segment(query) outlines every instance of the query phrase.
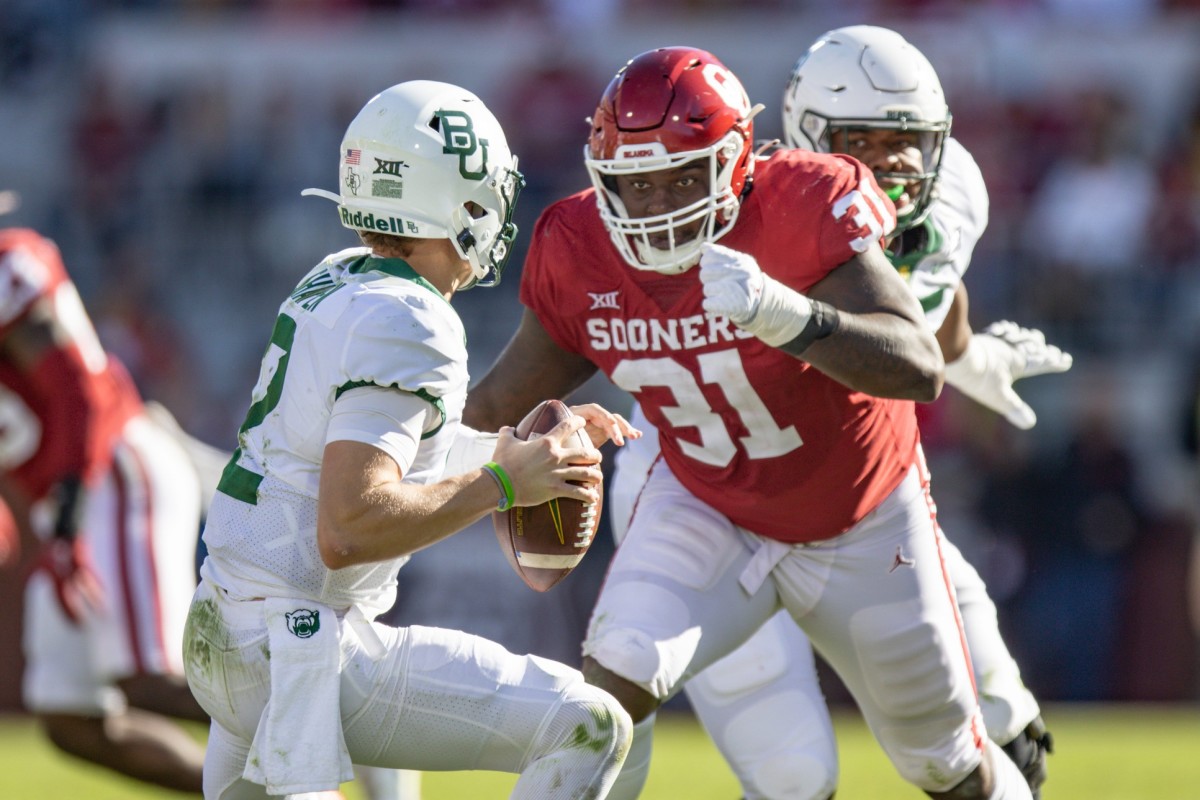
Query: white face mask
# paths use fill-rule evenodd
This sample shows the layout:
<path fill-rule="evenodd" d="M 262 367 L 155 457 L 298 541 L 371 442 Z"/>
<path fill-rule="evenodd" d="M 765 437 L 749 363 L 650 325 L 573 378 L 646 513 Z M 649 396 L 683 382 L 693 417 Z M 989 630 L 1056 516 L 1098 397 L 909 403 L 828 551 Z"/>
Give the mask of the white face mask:
<path fill-rule="evenodd" d="M 585 148 L 585 162 L 595 190 L 599 212 L 614 244 L 626 262 L 635 269 L 671 274 L 680 274 L 697 264 L 702 244 L 717 241 L 733 227 L 740 209 L 740 199 L 731 189 L 733 173 L 744 142 L 740 133 L 732 132 L 706 149 L 669 154 L 659 142 L 641 148 L 635 156 L 610 159 L 593 159 Z M 608 178 L 673 169 L 703 159 L 708 167 L 708 197 L 674 211 L 646 217 L 632 218 Z M 697 233 L 687 239 L 677 233 L 699 221 L 701 225 Z M 664 233 L 667 247 L 655 246 L 655 242 L 662 243 Z"/>

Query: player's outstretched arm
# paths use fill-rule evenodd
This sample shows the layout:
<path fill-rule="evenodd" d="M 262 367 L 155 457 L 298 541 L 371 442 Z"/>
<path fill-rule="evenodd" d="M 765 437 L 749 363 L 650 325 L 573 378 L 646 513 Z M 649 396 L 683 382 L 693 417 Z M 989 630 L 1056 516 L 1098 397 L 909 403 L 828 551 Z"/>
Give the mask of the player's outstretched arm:
<path fill-rule="evenodd" d="M 564 398 L 588 380 L 598 368 L 584 357 L 561 348 L 551 337 L 533 312 L 526 308 L 518 329 L 497 361 L 479 383 L 470 389 L 463 417 L 463 423 L 478 431 L 497 431 L 504 425 L 514 426 L 541 401 L 547 398 Z"/>
<path fill-rule="evenodd" d="M 876 244 L 842 264 L 803 294 L 764 274 L 751 255 L 708 243 L 702 252 L 700 277 L 705 287 L 704 310 L 724 316 L 769 344 L 798 357 L 852 389 L 882 397 L 932 401 L 941 391 L 943 362 L 938 344 L 924 319 L 919 304 Z"/>

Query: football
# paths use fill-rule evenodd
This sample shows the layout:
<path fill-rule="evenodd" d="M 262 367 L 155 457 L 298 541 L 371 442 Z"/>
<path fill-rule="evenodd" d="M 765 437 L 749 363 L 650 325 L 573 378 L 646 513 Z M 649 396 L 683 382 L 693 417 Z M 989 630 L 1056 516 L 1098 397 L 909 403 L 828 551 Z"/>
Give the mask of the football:
<path fill-rule="evenodd" d="M 544 592 L 556 585 L 578 565 L 591 545 L 599 523 L 603 492 L 601 483 L 601 500 L 590 504 L 567 498 L 558 498 L 537 506 L 515 507 L 505 511 L 492 511 L 493 524 L 501 549 L 520 578 L 535 591 Z M 521 439 L 530 439 L 544 434 L 572 415 L 567 406 L 558 400 L 547 400 L 538 405 L 516 426 L 515 435 Z M 575 433 L 584 443 L 590 443 L 584 431 Z"/>

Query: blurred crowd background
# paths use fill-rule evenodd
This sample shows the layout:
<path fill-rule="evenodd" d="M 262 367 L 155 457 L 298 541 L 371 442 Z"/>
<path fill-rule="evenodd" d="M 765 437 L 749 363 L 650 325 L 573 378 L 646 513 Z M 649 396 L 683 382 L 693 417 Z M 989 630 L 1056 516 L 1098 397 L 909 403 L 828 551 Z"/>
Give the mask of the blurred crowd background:
<path fill-rule="evenodd" d="M 659 45 L 697 45 L 722 58 L 767 109 L 755 122 L 760 139 L 781 136 L 780 97 L 792 65 L 811 41 L 828 29 L 861 21 L 896 28 L 928 55 L 940 74 L 954 117 L 953 132 L 979 160 L 991 193 L 991 223 L 967 275 L 975 328 L 1001 318 L 1038 328 L 1076 357 L 1072 372 L 1017 384 L 1040 415 L 1037 428 L 1023 433 L 949 390 L 921 413 L 942 525 L 986 578 L 1027 681 L 1042 700 L 1200 701 L 1200 579 L 1197 575 L 1196 390 L 1200 380 L 1200 0 L 508 0 L 0 0 L 0 188 L 19 191 L 23 205 L 3 223 L 35 227 L 57 241 L 107 346 L 129 365 L 145 395 L 166 405 L 192 435 L 231 451 L 278 304 L 304 273 L 326 253 L 357 243 L 325 202 L 299 197 L 305 187 L 336 189 L 338 145 L 345 126 L 370 95 L 404 79 L 425 78 L 459 83 L 480 95 L 503 123 L 530 184 L 517 213 L 525 238 L 544 204 L 588 185 L 581 154 L 589 115 L 610 77 L 628 58 Z M 507 569 L 486 522 L 421 555 L 403 573 L 395 621 L 449 624 L 575 664 L 586 616 L 612 547 L 605 539 L 568 581 L 545 596 L 530 593 Z M 516 326 L 522 244 L 501 287 L 455 298 L 468 327 L 473 376 L 482 376 Z M 628 399 L 600 382 L 583 391 L 621 409 Z"/>

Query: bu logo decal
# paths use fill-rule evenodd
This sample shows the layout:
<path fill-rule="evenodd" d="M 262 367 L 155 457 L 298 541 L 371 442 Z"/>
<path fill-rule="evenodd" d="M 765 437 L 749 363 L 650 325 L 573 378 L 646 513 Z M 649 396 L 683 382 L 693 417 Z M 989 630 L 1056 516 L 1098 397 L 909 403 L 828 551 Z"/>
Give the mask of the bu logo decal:
<path fill-rule="evenodd" d="M 445 145 L 442 153 L 456 155 L 459 159 L 459 173 L 468 180 L 481 180 L 487 176 L 488 168 L 487 150 L 488 140 L 477 137 L 471 117 L 463 111 L 454 109 L 443 109 L 433 113 L 440 123 L 437 127 L 443 133 Z M 480 160 L 478 169 L 472 171 L 468 166 L 468 157 L 474 156 L 478 151 Z"/>
<path fill-rule="evenodd" d="M 309 638 L 320 630 L 319 611 L 304 609 L 297 609 L 296 611 L 285 613 L 288 630 L 300 639 Z"/>
<path fill-rule="evenodd" d="M 619 291 L 615 291 L 604 293 L 595 293 L 587 292 L 592 301 L 589 310 L 605 308 L 617 310 L 619 307 L 617 300 Z"/>

